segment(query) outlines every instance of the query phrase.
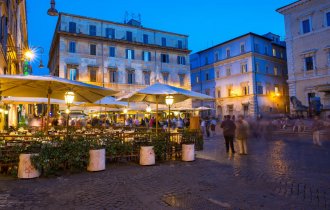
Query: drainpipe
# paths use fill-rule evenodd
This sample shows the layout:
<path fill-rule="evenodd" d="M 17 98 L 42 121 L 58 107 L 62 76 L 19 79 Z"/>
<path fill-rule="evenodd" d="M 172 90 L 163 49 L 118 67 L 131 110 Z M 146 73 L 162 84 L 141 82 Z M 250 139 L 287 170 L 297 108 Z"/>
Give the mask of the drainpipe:
<path fill-rule="evenodd" d="M 103 88 L 105 86 L 104 81 L 105 78 L 103 77 L 105 77 L 104 72 L 104 53 L 103 44 L 103 40 L 101 43 L 101 56 L 102 56 L 101 60 L 102 64 L 101 63 L 102 75 L 102 84 Z M 101 37 L 103 37 L 103 20 L 101 23 Z"/>
<path fill-rule="evenodd" d="M 256 83 L 257 77 L 257 73 L 255 69 L 255 57 L 254 52 L 255 54 L 254 47 L 254 41 L 255 37 L 253 35 L 252 38 L 253 36 L 252 49 L 253 49 L 252 53 L 253 57 L 252 64 L 252 68 L 253 76 L 254 76 L 252 84 L 253 86 L 254 95 L 255 109 L 254 107 L 256 114 L 257 117 L 259 114 L 259 106 L 258 102 L 257 85 L 257 81 Z"/>

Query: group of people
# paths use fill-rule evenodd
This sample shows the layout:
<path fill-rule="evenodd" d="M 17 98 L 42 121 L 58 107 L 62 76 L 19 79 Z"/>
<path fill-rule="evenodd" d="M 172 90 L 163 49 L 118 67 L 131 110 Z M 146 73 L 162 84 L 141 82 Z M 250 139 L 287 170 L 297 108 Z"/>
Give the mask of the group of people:
<path fill-rule="evenodd" d="M 168 126 L 170 126 L 172 130 L 176 128 L 181 129 L 189 127 L 190 123 L 190 119 L 186 117 L 185 118 L 181 118 L 180 116 L 178 117 L 174 117 L 170 119 L 165 119 L 163 118 L 158 120 L 158 126 L 159 128 L 168 129 Z M 155 117 L 148 118 L 148 117 L 141 118 L 141 119 L 128 117 L 125 121 L 125 126 L 133 127 L 134 126 L 139 126 L 144 127 L 155 128 L 156 126 L 156 121 Z"/>

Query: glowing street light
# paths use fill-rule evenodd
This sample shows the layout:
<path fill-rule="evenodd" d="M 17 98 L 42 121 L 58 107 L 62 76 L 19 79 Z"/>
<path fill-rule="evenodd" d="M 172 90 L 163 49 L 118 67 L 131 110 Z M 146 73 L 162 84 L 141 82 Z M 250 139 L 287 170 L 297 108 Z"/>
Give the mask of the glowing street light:
<path fill-rule="evenodd" d="M 66 123 L 67 136 L 68 138 L 69 130 L 68 132 L 69 123 L 70 107 L 72 104 L 74 100 L 75 95 L 73 91 L 67 91 L 64 96 L 65 97 L 65 101 L 67 105 L 66 113 L 67 115 L 67 125 Z"/>
<path fill-rule="evenodd" d="M 128 111 L 127 108 L 124 108 L 123 111 L 124 114 L 127 114 Z"/>
<path fill-rule="evenodd" d="M 35 58 L 35 52 L 34 54 L 33 50 L 29 49 L 25 51 L 24 56 L 27 60 L 31 61 L 32 60 Z"/>
<path fill-rule="evenodd" d="M 150 113 L 151 112 L 151 108 L 149 104 L 146 108 L 146 112 Z"/>

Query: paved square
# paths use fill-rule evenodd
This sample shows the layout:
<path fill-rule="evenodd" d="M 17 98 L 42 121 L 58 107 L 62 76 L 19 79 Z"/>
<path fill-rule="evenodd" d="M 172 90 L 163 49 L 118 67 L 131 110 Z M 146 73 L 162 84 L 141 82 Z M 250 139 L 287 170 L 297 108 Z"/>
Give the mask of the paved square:
<path fill-rule="evenodd" d="M 178 161 L 159 163 L 155 166 L 143 167 L 133 163 L 123 163 L 109 164 L 106 171 L 94 173 L 86 173 L 67 175 L 55 178 L 41 178 L 30 180 L 21 180 L 5 177 L 0 177 L 0 209 L 7 209 L 144 209 L 281 209 L 330 209 L 330 146 L 329 142 L 325 142 L 323 147 L 314 147 L 308 137 L 273 139 L 250 139 L 249 144 L 250 154 L 246 156 L 235 155 L 234 159 L 228 160 L 224 150 L 223 138 L 219 135 L 205 140 L 205 150 L 198 153 L 198 161 L 186 163 Z"/>

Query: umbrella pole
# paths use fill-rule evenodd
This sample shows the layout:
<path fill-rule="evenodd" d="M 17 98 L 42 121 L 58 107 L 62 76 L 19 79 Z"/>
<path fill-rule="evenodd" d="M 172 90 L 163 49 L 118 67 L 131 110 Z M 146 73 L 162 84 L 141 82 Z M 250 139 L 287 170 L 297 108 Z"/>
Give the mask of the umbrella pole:
<path fill-rule="evenodd" d="M 47 94 L 48 98 L 47 109 L 47 114 L 46 112 L 47 115 L 47 119 L 46 117 L 47 120 L 46 121 L 45 132 L 48 132 L 49 119 L 50 105 L 50 92 L 51 92 L 49 88 L 48 91 L 48 96 Z"/>
<path fill-rule="evenodd" d="M 156 133 L 158 136 L 158 97 L 159 97 L 157 94 L 156 99 Z"/>

